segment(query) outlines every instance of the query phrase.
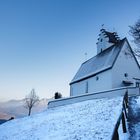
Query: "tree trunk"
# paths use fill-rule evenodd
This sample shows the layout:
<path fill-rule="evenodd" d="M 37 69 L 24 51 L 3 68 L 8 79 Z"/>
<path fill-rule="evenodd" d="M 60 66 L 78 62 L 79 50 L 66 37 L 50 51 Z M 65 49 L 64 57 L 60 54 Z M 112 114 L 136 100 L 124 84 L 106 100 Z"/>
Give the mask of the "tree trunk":
<path fill-rule="evenodd" d="M 31 108 L 29 108 L 29 111 L 28 116 L 30 116 L 31 112 Z"/>

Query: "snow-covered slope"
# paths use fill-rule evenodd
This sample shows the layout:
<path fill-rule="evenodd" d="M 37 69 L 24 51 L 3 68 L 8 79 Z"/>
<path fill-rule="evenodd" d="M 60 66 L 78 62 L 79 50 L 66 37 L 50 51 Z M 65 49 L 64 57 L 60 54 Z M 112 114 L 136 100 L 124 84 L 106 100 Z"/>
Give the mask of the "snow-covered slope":
<path fill-rule="evenodd" d="M 82 102 L 64 106 L 48 109 L 45 111 L 39 114 L 28 117 L 13 120 L 1 125 L 0 128 L 0 140 L 110 140 L 113 132 L 114 127 L 120 114 L 122 107 L 122 97 L 115 97 L 117 98 L 109 99 L 106 98 L 102 99 L 96 99 Z"/>

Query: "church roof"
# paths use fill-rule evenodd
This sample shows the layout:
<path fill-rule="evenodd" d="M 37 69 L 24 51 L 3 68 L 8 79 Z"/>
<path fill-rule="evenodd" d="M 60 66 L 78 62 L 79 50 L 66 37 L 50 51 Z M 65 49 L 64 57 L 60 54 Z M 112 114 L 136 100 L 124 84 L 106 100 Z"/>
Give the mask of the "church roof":
<path fill-rule="evenodd" d="M 113 67 L 113 63 L 114 64 L 119 53 L 124 43 L 125 39 L 123 39 L 121 40 L 105 50 L 95 56 L 83 63 L 76 74 L 72 80 L 70 84 L 71 84 L 82 81 L 83 80 L 96 75 L 97 74 L 109 69 Z"/>

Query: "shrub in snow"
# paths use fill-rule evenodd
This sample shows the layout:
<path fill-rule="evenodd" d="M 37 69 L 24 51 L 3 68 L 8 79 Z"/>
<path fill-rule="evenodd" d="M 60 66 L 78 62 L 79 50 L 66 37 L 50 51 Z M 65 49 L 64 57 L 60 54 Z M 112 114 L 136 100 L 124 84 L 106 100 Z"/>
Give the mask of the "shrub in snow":
<path fill-rule="evenodd" d="M 58 92 L 56 92 L 54 96 L 55 100 L 56 99 L 62 98 L 62 94 Z"/>

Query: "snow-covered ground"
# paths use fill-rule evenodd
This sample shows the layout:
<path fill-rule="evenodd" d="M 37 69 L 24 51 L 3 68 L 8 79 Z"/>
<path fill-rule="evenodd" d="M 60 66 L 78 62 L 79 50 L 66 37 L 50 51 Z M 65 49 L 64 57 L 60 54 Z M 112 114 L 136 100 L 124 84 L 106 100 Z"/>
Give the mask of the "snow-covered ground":
<path fill-rule="evenodd" d="M 137 97 L 131 97 L 129 100 L 130 103 L 129 108 L 129 123 L 128 123 L 130 135 L 129 140 L 140 140 L 140 96 L 135 96 Z"/>
<path fill-rule="evenodd" d="M 0 128 L 0 140 L 110 140 L 113 132 L 114 127 L 120 114 L 122 107 L 122 97 L 115 97 L 117 98 L 107 99 L 108 98 L 90 100 L 82 102 L 64 106 L 48 109 L 45 111 L 39 114 L 28 117 L 13 120 L 1 125 Z"/>

